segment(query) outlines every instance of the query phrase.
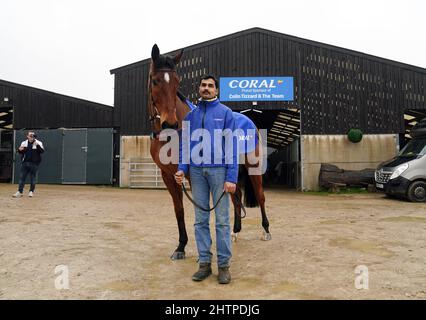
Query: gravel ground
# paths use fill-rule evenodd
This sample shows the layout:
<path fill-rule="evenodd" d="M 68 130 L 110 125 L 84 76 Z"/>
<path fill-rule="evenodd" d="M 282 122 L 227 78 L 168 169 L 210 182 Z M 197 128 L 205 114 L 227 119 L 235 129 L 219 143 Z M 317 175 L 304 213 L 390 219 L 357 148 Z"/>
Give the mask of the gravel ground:
<path fill-rule="evenodd" d="M 189 239 L 185 260 L 171 262 L 169 258 L 177 243 L 178 233 L 171 200 L 166 190 L 141 190 L 86 186 L 38 185 L 34 198 L 13 199 L 11 195 L 16 191 L 16 185 L 0 184 L 0 262 L 0 299 L 426 299 L 426 205 L 387 199 L 382 194 L 312 195 L 284 190 L 266 190 L 267 212 L 270 218 L 272 241 L 260 241 L 262 229 L 259 208 L 249 209 L 237 242 L 233 244 L 232 281 L 229 285 L 218 285 L 216 266 L 211 277 L 200 283 L 193 282 L 190 277 L 197 268 L 197 256 L 193 232 L 193 208 L 185 198 L 186 220 Z M 368 267 L 368 289 L 357 289 L 355 268 L 360 265 Z M 69 278 L 69 289 L 59 290 L 55 287 L 65 275 L 67 269 Z M 55 268 L 62 265 L 66 267 L 55 274 Z"/>

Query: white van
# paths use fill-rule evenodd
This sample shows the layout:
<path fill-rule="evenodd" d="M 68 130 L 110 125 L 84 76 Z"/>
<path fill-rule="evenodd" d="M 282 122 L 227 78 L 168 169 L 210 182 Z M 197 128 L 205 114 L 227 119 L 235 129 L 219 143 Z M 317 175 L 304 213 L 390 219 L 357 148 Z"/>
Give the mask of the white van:
<path fill-rule="evenodd" d="M 426 118 L 414 125 L 410 133 L 412 139 L 399 153 L 396 157 L 380 164 L 375 172 L 376 189 L 385 192 L 388 196 L 395 197 L 404 198 L 414 202 L 426 202 Z"/>

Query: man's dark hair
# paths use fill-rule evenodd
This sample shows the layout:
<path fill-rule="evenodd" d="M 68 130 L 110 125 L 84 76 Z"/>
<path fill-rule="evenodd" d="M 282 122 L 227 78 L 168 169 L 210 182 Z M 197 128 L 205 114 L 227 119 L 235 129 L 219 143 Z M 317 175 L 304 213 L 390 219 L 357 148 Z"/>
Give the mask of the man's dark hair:
<path fill-rule="evenodd" d="M 33 134 L 31 135 L 35 138 L 37 138 L 37 135 L 35 131 L 33 130 L 29 130 L 28 132 L 27 130 L 27 135 Z"/>
<path fill-rule="evenodd" d="M 218 90 L 219 86 L 219 82 L 215 76 L 211 74 L 207 74 L 203 75 L 200 79 L 199 84 L 200 87 L 202 81 L 204 80 L 213 79 L 215 83 L 215 86 Z"/>

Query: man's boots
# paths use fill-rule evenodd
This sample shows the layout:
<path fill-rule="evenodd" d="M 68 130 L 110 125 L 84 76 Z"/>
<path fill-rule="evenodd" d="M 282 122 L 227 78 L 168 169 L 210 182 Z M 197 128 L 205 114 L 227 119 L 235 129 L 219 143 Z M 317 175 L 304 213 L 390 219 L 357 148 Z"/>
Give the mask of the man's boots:
<path fill-rule="evenodd" d="M 211 263 L 200 263 L 199 266 L 199 270 L 192 276 L 192 280 L 195 281 L 201 281 L 205 279 L 212 274 Z"/>
<path fill-rule="evenodd" d="M 230 283 L 231 279 L 231 276 L 229 271 L 229 267 L 219 267 L 218 270 L 219 271 L 218 276 L 218 280 L 219 284 L 226 284 Z"/>

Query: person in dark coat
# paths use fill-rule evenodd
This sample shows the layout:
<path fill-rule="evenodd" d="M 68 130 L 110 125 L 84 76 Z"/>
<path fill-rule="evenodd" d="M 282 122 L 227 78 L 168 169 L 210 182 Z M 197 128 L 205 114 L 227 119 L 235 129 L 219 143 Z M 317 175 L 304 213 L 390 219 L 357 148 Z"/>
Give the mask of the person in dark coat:
<path fill-rule="evenodd" d="M 18 191 L 13 195 L 14 198 L 18 198 L 23 196 L 23 192 L 26 179 L 29 174 L 30 180 L 30 184 L 29 197 L 33 197 L 35 189 L 35 179 L 39 166 L 41 162 L 41 154 L 44 153 L 44 147 L 41 141 L 36 139 L 36 133 L 30 130 L 27 134 L 27 140 L 23 141 L 17 151 L 17 152 L 21 154 L 21 168 Z"/>

